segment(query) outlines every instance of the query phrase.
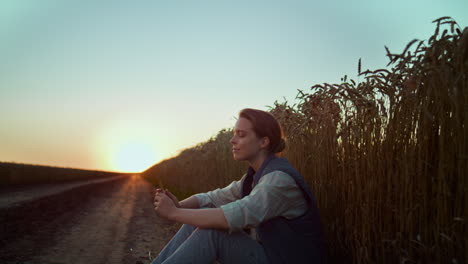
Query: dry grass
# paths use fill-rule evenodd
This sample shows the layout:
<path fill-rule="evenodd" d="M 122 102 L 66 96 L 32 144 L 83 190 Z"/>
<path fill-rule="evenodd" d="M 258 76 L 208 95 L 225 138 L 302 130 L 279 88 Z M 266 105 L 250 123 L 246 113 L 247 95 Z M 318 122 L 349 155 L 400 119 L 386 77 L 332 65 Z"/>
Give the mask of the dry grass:
<path fill-rule="evenodd" d="M 468 259 L 467 227 L 468 185 L 468 143 L 467 139 L 468 91 L 468 28 L 461 32 L 458 25 L 450 17 L 436 19 L 436 31 L 427 42 L 412 40 L 401 54 L 392 54 L 387 50 L 391 68 L 361 71 L 361 61 L 357 69 L 364 80 L 359 83 L 343 78 L 342 83 L 314 85 L 309 92 L 299 91 L 296 105 L 275 102 L 271 110 L 281 123 L 287 137 L 288 149 L 283 153 L 302 173 L 317 197 L 323 222 L 325 224 L 331 260 L 345 262 L 364 263 L 465 263 Z M 192 193 L 201 192 L 227 185 L 232 180 L 239 179 L 246 167 L 233 161 L 228 141 L 231 135 L 231 130 L 222 130 L 214 139 L 184 151 L 177 157 L 160 163 L 143 173 L 148 179 L 160 182 L 186 196 Z"/>

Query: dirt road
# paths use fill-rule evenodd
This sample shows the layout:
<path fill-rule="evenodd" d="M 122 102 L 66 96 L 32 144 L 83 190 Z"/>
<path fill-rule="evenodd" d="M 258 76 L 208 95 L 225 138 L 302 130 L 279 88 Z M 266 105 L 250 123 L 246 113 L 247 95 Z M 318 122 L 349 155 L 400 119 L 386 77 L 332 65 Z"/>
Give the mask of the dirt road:
<path fill-rule="evenodd" d="M 0 218 L 2 225 L 0 229 L 0 263 L 82 263 L 91 264 L 114 263 L 149 263 L 173 235 L 178 226 L 159 218 L 154 211 L 152 201 L 152 186 L 137 176 L 131 176 L 81 186 L 62 192 L 24 203 L 20 206 L 4 208 L 0 207 Z"/>

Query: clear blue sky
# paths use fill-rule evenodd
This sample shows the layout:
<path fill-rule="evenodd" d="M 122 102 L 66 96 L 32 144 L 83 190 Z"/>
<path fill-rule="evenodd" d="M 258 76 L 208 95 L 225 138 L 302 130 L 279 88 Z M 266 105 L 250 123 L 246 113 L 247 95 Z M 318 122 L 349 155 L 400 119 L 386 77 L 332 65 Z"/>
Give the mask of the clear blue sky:
<path fill-rule="evenodd" d="M 312 85 L 325 82 L 336 83 L 344 74 L 356 78 L 358 58 L 362 58 L 362 69 L 384 68 L 388 61 L 385 55 L 384 44 L 393 52 L 400 52 L 413 38 L 426 39 L 433 33 L 435 26 L 431 21 L 442 16 L 452 16 L 462 28 L 468 25 L 468 0 L 403 1 L 275 1 L 171 0 L 164 1 L 136 0 L 132 1 L 4 0 L 0 3 L 0 161 L 9 161 L 102 170 L 131 170 L 128 159 L 134 159 L 134 168 L 143 168 L 176 154 L 181 150 L 208 139 L 221 129 L 233 126 L 238 111 L 246 107 L 263 109 L 284 97 L 293 103 L 298 89 L 306 90 Z"/>

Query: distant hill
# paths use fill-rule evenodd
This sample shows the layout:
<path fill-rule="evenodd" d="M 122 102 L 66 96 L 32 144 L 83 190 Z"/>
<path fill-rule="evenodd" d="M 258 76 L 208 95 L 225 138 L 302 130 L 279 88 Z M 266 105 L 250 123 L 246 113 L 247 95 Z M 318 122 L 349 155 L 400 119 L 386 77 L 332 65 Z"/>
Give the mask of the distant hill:
<path fill-rule="evenodd" d="M 28 184 L 54 183 L 71 181 L 84 180 L 115 176 L 124 174 L 126 173 L 111 172 L 92 170 L 56 167 L 39 165 L 25 164 L 0 162 L 0 186 L 4 186 Z"/>

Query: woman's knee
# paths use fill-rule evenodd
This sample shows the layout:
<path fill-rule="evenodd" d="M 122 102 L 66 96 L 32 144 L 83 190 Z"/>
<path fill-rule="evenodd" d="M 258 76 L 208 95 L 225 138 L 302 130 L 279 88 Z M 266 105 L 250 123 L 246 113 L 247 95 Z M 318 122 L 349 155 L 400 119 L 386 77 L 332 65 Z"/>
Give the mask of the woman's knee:
<path fill-rule="evenodd" d="M 181 229 L 183 228 L 186 229 L 195 229 L 198 228 L 192 225 L 186 224 L 182 224 Z"/>
<path fill-rule="evenodd" d="M 194 232 L 193 234 L 196 234 L 196 236 L 206 239 L 214 241 L 219 241 L 220 239 L 224 239 L 228 237 L 229 235 L 227 231 L 225 231 L 218 229 L 205 229 L 197 228 Z"/>
<path fill-rule="evenodd" d="M 180 228 L 178 232 L 185 233 L 191 233 L 195 230 L 196 230 L 197 227 L 193 226 L 194 225 L 183 224 Z"/>

